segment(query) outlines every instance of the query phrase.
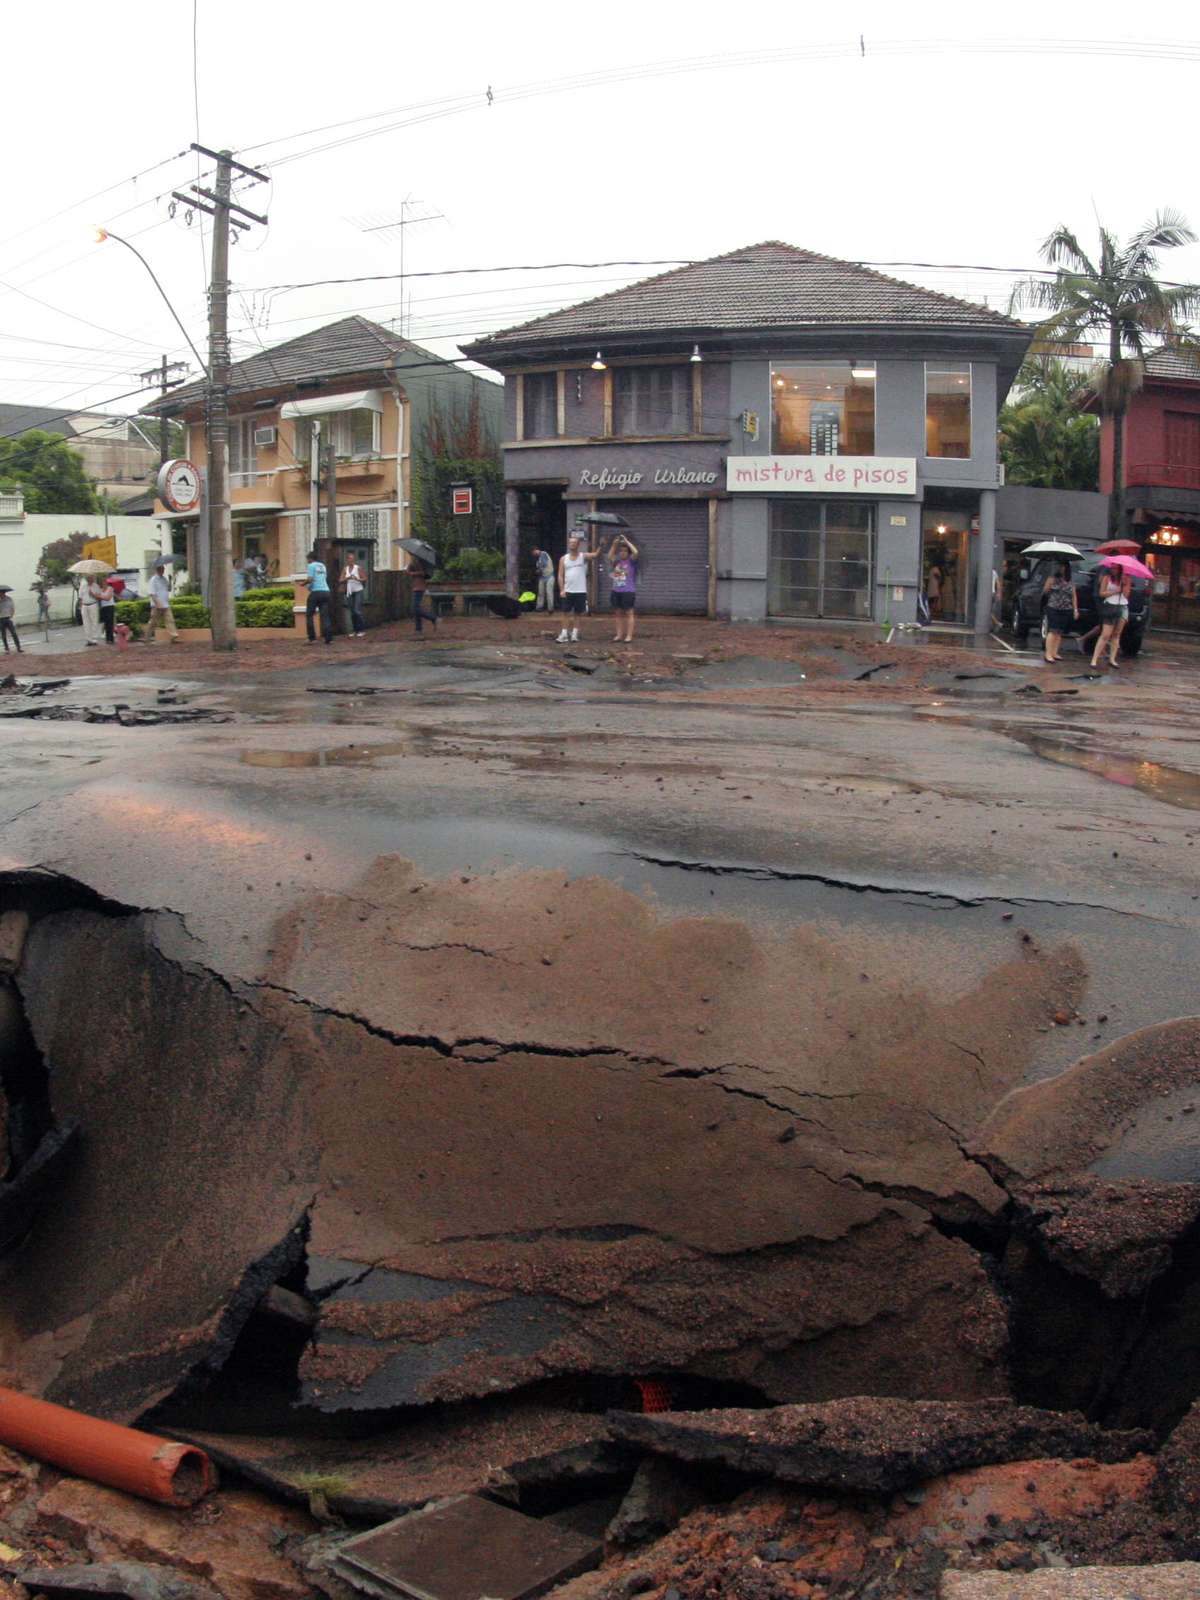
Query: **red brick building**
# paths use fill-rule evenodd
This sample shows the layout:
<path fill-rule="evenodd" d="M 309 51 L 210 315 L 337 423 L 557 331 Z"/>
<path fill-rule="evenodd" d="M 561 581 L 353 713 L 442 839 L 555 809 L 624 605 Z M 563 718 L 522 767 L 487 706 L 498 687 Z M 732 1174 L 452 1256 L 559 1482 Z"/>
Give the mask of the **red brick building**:
<path fill-rule="evenodd" d="M 1145 559 L 1155 572 L 1154 626 L 1200 631 L 1200 361 L 1178 351 L 1158 350 L 1146 358 L 1144 385 L 1133 399 L 1124 423 L 1125 483 L 1124 522 L 1143 544 Z M 1101 489 L 1108 494 L 1113 486 L 1113 423 L 1105 418 L 1101 438 Z"/>

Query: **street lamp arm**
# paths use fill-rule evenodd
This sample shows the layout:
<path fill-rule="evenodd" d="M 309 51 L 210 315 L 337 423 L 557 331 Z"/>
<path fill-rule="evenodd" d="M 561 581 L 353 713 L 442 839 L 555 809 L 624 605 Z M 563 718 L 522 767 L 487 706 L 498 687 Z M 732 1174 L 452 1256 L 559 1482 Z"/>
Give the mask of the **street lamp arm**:
<path fill-rule="evenodd" d="M 103 242 L 109 238 L 121 243 L 136 256 L 150 276 L 164 302 L 167 306 L 206 378 L 208 377 L 208 369 L 157 276 L 141 252 L 126 239 L 104 228 L 96 229 L 97 242 Z"/>

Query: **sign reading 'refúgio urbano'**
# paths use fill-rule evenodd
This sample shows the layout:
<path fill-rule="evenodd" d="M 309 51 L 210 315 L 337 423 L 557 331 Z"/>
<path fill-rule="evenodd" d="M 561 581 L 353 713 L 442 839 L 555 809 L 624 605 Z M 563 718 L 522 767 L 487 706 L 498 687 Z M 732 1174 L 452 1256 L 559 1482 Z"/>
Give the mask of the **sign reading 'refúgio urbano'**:
<path fill-rule="evenodd" d="M 859 457 L 842 455 L 814 456 L 763 456 L 729 456 L 727 463 L 727 489 L 732 492 L 782 492 L 888 494 L 912 495 L 918 491 L 916 458 Z"/>
<path fill-rule="evenodd" d="M 644 470 L 628 467 L 604 467 L 597 469 L 580 469 L 578 476 L 578 488 L 594 489 L 606 492 L 638 490 L 641 486 L 698 487 L 714 486 L 718 480 L 717 470 L 677 466 L 658 466 Z"/>

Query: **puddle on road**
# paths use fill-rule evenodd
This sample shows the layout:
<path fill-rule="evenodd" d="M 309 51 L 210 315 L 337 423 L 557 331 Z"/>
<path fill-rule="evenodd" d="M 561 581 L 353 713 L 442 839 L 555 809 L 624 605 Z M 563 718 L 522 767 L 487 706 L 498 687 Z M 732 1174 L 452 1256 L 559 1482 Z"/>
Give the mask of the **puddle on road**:
<path fill-rule="evenodd" d="M 1066 742 L 1023 731 L 1012 735 L 1040 758 L 1086 771 L 1111 783 L 1135 789 L 1167 804 L 1182 808 L 1200 810 L 1200 775 L 1145 760 L 1103 752 L 1091 752 Z"/>
<path fill-rule="evenodd" d="M 414 740 L 399 741 L 307 750 L 249 750 L 241 752 L 240 763 L 252 766 L 277 769 L 333 767 L 369 764 L 379 757 L 410 753 L 414 747 Z"/>

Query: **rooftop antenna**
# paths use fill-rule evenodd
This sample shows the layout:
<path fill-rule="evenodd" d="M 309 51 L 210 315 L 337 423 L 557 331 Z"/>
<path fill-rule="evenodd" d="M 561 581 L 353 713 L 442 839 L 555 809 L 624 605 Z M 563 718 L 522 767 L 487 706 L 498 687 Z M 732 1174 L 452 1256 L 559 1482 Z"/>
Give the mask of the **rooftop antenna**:
<path fill-rule="evenodd" d="M 399 301 L 402 313 L 400 331 L 403 336 L 406 332 L 404 314 L 405 256 L 406 227 L 445 218 L 443 213 L 433 213 L 417 216 L 409 215 L 410 210 L 426 202 L 408 195 L 402 200 L 400 208 L 401 214 L 398 220 L 370 226 L 361 230 L 366 232 L 387 231 L 398 228 L 400 235 L 399 262 Z"/>

